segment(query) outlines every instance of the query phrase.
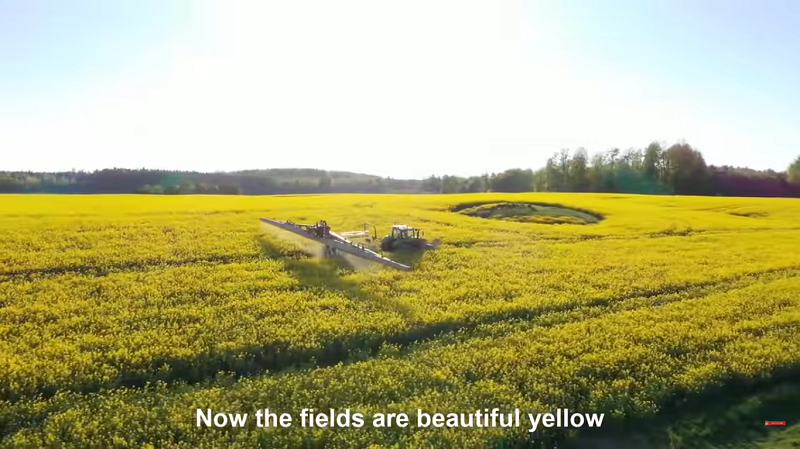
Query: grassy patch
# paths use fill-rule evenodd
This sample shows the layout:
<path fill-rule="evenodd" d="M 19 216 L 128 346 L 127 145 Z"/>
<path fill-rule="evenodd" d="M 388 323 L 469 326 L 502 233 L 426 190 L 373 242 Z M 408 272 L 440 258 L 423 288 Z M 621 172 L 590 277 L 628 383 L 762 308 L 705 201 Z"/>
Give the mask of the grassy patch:
<path fill-rule="evenodd" d="M 769 215 L 763 212 L 751 211 L 736 211 L 728 213 L 731 215 L 743 217 L 756 218 L 761 218 L 766 217 Z"/>
<path fill-rule="evenodd" d="M 481 218 L 529 223 L 546 224 L 570 224 L 583 225 L 597 223 L 603 219 L 602 215 L 585 210 L 581 210 L 556 204 L 520 202 L 502 202 L 478 203 L 467 203 L 454 206 L 450 210 L 464 215 Z"/>

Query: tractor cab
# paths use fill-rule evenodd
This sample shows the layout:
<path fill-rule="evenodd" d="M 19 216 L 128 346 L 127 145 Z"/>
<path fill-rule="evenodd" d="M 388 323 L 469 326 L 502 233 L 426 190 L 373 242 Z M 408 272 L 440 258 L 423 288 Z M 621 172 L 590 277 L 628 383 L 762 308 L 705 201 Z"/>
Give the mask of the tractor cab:
<path fill-rule="evenodd" d="M 420 239 L 420 230 L 406 225 L 393 225 L 392 228 L 391 237 L 397 240 L 401 240 Z"/>
<path fill-rule="evenodd" d="M 423 237 L 424 233 L 418 228 L 400 224 L 392 226 L 390 234 L 385 236 L 381 241 L 380 247 L 382 251 L 413 250 L 422 250 L 434 248 L 438 246 L 438 241 L 429 244 Z"/>

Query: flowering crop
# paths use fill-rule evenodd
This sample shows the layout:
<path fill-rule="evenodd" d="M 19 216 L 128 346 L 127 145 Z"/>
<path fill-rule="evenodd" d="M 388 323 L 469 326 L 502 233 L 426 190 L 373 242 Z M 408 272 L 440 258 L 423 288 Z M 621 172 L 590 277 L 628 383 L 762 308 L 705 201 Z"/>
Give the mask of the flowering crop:
<path fill-rule="evenodd" d="M 796 200 L 553 194 L 485 194 L 442 196 L 339 195 L 290 197 L 0 196 L 0 404 L 0 444 L 39 447 L 55 445 L 190 447 L 233 443 L 301 446 L 311 440 L 344 447 L 375 444 L 477 446 L 491 438 L 523 438 L 518 429 L 473 429 L 464 433 L 427 429 L 246 429 L 196 429 L 192 413 L 195 408 L 251 412 L 256 409 L 349 408 L 371 412 L 396 410 L 471 411 L 480 407 L 593 410 L 616 416 L 649 416 L 676 394 L 695 394 L 736 377 L 768 376 L 777 370 L 796 369 L 800 360 L 800 205 Z M 337 230 L 356 230 L 369 221 L 384 234 L 394 222 L 415 225 L 444 244 L 420 257 L 411 273 L 381 269 L 351 272 L 328 262 L 306 257 L 271 239 L 258 224 L 260 215 L 308 223 L 324 218 Z M 559 204 L 602 214 L 605 220 L 589 225 L 526 223 L 483 219 L 449 211 L 454 204 L 475 202 L 527 201 Z"/>

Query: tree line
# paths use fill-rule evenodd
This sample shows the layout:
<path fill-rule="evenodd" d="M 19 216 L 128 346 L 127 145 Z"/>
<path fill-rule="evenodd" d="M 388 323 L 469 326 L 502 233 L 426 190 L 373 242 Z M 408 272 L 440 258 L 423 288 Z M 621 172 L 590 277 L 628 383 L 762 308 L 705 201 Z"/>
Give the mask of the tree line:
<path fill-rule="evenodd" d="M 631 149 L 624 151 L 615 149 L 590 155 L 587 150 L 580 148 L 574 151 L 561 150 L 549 158 L 544 167 L 537 170 L 525 169 L 512 169 L 496 174 L 465 178 L 451 176 L 431 177 L 424 181 L 429 190 L 438 185 L 440 193 L 497 192 L 586 192 L 619 193 L 699 195 L 778 197 L 800 197 L 800 156 L 783 173 L 770 170 L 759 171 L 747 168 L 707 165 L 701 152 L 686 143 L 678 143 L 665 148 L 661 143 L 654 142 L 643 149 Z"/>
<path fill-rule="evenodd" d="M 49 173 L 27 172 L 0 172 L 0 193 L 112 194 L 191 194 L 258 195 L 320 193 L 420 193 L 420 180 L 398 180 L 354 173 L 311 169 L 281 169 L 255 170 L 221 173 L 208 173 L 181 171 L 113 168 L 90 172 L 80 171 Z"/>
<path fill-rule="evenodd" d="M 433 176 L 423 180 L 402 180 L 347 172 L 310 169 L 274 169 L 216 173 L 139 169 L 107 169 L 90 172 L 78 171 L 51 173 L 25 172 L 0 172 L 0 193 L 147 194 L 208 194 L 253 195 L 327 193 L 444 193 L 515 192 L 589 192 L 778 197 L 800 197 L 800 156 L 783 172 L 707 165 L 701 152 L 682 142 L 666 147 L 656 141 L 644 148 L 624 150 L 613 149 L 591 155 L 583 147 L 573 151 L 561 150 L 548 159 L 544 167 L 535 170 L 516 168 L 501 172 L 469 177 Z"/>

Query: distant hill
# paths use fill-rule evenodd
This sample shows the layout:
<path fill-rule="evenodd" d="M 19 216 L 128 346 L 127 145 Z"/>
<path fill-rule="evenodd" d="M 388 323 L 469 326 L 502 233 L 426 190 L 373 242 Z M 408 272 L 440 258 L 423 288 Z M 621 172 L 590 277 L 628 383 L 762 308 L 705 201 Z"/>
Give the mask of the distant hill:
<path fill-rule="evenodd" d="M 398 180 L 372 175 L 340 171 L 329 171 L 307 168 L 248 170 L 229 172 L 207 173 L 191 171 L 181 171 L 113 168 L 89 172 L 80 171 L 48 173 L 26 172 L 0 172 L 0 193 L 61 193 L 66 194 L 111 193 L 190 194 L 234 194 L 257 195 L 311 193 L 424 193 L 424 180 Z"/>

